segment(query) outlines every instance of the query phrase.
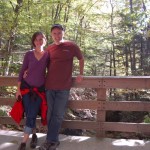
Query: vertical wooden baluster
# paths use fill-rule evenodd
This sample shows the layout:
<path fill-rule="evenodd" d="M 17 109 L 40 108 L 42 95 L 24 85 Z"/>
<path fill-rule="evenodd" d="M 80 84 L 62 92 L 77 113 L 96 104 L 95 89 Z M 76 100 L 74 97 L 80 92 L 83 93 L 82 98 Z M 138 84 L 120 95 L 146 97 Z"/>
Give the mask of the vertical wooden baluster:
<path fill-rule="evenodd" d="M 96 136 L 99 137 L 105 137 L 105 132 L 103 124 L 104 121 L 105 123 L 106 115 L 106 111 L 104 109 L 104 103 L 106 100 L 106 89 L 102 88 L 100 88 L 96 90 L 97 92 L 97 99 L 98 103 L 97 114 L 97 120 L 98 128 L 96 132 Z"/>

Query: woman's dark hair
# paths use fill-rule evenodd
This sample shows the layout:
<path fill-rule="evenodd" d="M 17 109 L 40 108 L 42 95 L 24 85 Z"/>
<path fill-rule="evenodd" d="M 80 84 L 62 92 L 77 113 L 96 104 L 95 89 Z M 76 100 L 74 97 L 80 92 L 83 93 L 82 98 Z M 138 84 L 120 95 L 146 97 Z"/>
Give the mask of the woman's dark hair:
<path fill-rule="evenodd" d="M 36 47 L 34 43 L 35 40 L 38 35 L 42 35 L 45 40 L 46 41 L 47 41 L 46 37 L 43 33 L 38 31 L 39 32 L 35 32 L 32 37 L 31 41 L 32 43 L 32 47 Z"/>

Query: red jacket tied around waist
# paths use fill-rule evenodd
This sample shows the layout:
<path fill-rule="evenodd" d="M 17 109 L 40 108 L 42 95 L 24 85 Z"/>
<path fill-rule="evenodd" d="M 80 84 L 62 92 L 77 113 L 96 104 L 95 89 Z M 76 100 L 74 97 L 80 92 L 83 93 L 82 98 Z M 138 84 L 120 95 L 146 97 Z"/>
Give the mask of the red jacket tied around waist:
<path fill-rule="evenodd" d="M 42 101 L 41 103 L 40 112 L 39 112 L 41 116 L 41 121 L 43 125 L 46 125 L 47 123 L 47 109 L 48 109 L 47 105 L 46 96 L 45 92 L 39 90 L 39 88 L 34 87 L 32 88 L 22 88 L 21 91 L 22 96 L 26 94 L 29 94 L 31 91 L 33 94 L 37 94 L 35 95 L 40 97 Z M 20 101 L 16 101 L 10 113 L 10 115 L 19 125 L 21 120 L 22 120 L 24 112 L 24 109 L 23 104 L 21 99 Z"/>

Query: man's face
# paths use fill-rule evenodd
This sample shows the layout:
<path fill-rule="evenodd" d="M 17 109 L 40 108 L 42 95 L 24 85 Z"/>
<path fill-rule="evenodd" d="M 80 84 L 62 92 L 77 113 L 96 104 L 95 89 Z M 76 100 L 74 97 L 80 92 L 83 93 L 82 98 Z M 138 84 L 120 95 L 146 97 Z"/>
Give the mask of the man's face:
<path fill-rule="evenodd" d="M 55 44 L 60 44 L 63 39 L 64 35 L 64 31 L 58 28 L 54 28 L 51 32 L 51 35 L 53 40 Z"/>

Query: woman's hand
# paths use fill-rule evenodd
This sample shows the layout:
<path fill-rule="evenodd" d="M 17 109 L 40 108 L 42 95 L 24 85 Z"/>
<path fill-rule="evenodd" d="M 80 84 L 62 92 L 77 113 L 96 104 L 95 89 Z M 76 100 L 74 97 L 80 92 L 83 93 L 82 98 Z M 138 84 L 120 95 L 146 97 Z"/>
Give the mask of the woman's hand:
<path fill-rule="evenodd" d="M 22 100 L 22 96 L 19 88 L 16 93 L 16 100 L 18 100 L 19 96 Z"/>

